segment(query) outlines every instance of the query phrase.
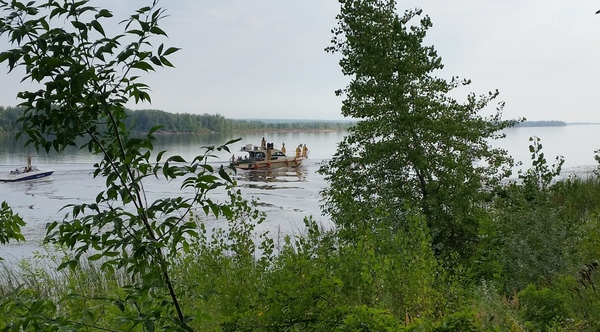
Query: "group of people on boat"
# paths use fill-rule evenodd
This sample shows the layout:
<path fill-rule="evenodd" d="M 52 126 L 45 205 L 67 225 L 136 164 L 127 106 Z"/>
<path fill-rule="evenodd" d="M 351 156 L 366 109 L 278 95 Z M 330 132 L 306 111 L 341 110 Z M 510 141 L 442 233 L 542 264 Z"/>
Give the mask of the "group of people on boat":
<path fill-rule="evenodd" d="M 296 167 L 300 165 L 304 159 L 308 157 L 309 150 L 306 144 L 301 144 L 296 147 L 294 157 L 293 152 L 291 156 L 286 155 L 286 148 L 285 143 L 282 143 L 281 149 L 274 148 L 274 143 L 270 143 L 263 137 L 259 146 L 248 144 L 242 147 L 240 151 L 247 154 L 244 158 L 233 155 L 230 160 L 232 166 L 238 169 L 260 169 L 269 168 L 292 167 Z"/>
<path fill-rule="evenodd" d="M 301 157 L 306 158 L 308 158 L 308 148 L 306 144 L 299 144 L 296 148 L 295 152 L 297 158 Z M 267 150 L 269 146 L 265 138 L 266 137 L 263 137 L 261 143 L 261 148 Z M 286 151 L 285 143 L 282 143 L 282 146 L 280 150 L 285 154 L 286 154 L 287 150 Z"/>
<path fill-rule="evenodd" d="M 295 151 L 296 153 L 296 157 L 299 157 L 308 158 L 308 149 L 306 144 L 302 145 L 303 144 L 299 144 Z"/>
<path fill-rule="evenodd" d="M 268 143 L 264 136 L 260 145 L 261 150 L 266 151 L 266 155 L 260 151 L 254 153 L 252 160 L 249 159 L 248 156 L 241 157 L 241 156 L 236 157 L 233 154 L 230 160 L 231 163 L 238 162 L 243 162 L 257 160 L 271 159 L 272 150 L 277 150 L 273 148 L 273 143 Z M 308 158 L 309 150 L 306 144 L 299 144 L 295 150 L 295 158 Z M 282 143 L 281 152 L 285 155 L 287 151 L 285 144 L 286 143 Z"/>
<path fill-rule="evenodd" d="M 10 172 L 10 174 L 16 174 L 14 175 L 31 172 L 33 169 L 32 165 L 31 158 L 29 155 L 27 158 L 27 165 L 23 167 L 19 168 L 17 168 L 13 171 Z"/>

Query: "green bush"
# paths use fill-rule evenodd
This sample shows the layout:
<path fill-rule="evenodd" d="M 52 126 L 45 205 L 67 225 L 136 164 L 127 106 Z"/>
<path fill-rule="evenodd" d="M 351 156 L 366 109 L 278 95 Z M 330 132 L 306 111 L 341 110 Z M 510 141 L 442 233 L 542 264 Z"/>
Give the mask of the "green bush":
<path fill-rule="evenodd" d="M 334 331 L 339 332 L 380 331 L 382 332 L 387 331 L 391 332 L 400 331 L 404 331 L 405 329 L 398 320 L 396 316 L 392 315 L 389 311 L 383 309 L 371 308 L 364 305 L 349 308 L 349 312 L 343 320 L 343 324 L 337 327 Z"/>
<path fill-rule="evenodd" d="M 519 299 L 521 306 L 520 313 L 525 322 L 525 326 L 540 331 L 546 331 L 554 327 L 561 326 L 567 317 L 567 312 L 565 304 L 565 296 L 559 292 L 549 288 L 544 287 L 540 288 L 534 285 L 529 285 L 519 293 Z"/>

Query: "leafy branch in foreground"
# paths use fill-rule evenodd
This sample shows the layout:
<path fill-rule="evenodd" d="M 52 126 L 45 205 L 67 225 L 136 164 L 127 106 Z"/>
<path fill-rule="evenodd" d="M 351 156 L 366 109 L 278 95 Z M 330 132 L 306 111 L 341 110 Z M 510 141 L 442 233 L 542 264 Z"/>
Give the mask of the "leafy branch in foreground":
<path fill-rule="evenodd" d="M 131 277 L 123 287 L 123 298 L 113 302 L 123 314 L 118 327 L 129 329 L 141 324 L 148 330 L 190 330 L 188 324 L 193 317 L 185 315 L 170 272 L 171 261 L 198 236 L 196 223 L 189 220 L 190 213 L 198 209 L 215 217 L 234 218 L 235 203 L 217 203 L 208 193 L 219 188 L 229 189 L 235 184 L 224 167 L 216 167 L 208 163 L 216 151 L 229 151 L 227 146 L 235 140 L 218 147 L 204 147 L 204 153 L 189 161 L 179 156 L 164 157 L 166 150 L 152 156 L 155 127 L 144 137 L 134 137 L 126 123 L 125 105 L 131 98 L 136 102 L 150 101 L 149 86 L 139 81 L 139 73 L 153 71 L 158 67 L 173 67 L 168 58 L 179 49 L 161 44 L 155 49 L 152 43 L 153 38 L 167 36 L 158 24 L 166 15 L 156 0 L 122 21 L 123 33 L 110 37 L 105 28 L 114 18 L 109 10 L 90 6 L 88 1 L 45 1 L 41 3 L 0 0 L 0 9 L 6 13 L 0 20 L 0 35 L 6 36 L 14 48 L 0 53 L 0 62 L 7 63 L 10 72 L 21 66 L 25 71 L 24 79 L 40 87 L 36 91 L 21 91 L 18 96 L 25 111 L 20 121 L 23 125 L 23 133 L 27 138 L 26 145 L 32 145 L 37 149 L 62 151 L 68 146 L 77 146 L 103 158 L 94 166 L 94 177 L 103 176 L 106 182 L 106 189 L 98 194 L 94 202 L 66 206 L 67 213 L 63 222 L 52 222 L 47 229 L 46 241 L 64 246 L 73 251 L 73 256 L 58 267 L 76 269 L 81 259 L 98 260 L 109 274 L 121 269 Z M 152 178 L 178 183 L 185 197 L 163 198 L 150 202 L 144 184 Z"/>
<path fill-rule="evenodd" d="M 11 240 L 21 241 L 25 241 L 25 239 L 21 232 L 20 228 L 26 224 L 21 217 L 17 214 L 15 214 L 7 203 L 3 201 L 0 206 L 0 244 L 7 244 Z M 0 260 L 2 260 L 1 256 Z"/>

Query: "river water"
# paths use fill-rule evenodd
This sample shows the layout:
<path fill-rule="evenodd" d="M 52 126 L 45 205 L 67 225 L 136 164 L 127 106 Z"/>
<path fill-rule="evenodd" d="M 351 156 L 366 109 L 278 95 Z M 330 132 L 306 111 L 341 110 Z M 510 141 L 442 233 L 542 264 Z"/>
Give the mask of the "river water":
<path fill-rule="evenodd" d="M 319 205 L 319 192 L 325 185 L 324 177 L 316 173 L 320 163 L 333 155 L 337 144 L 347 132 L 322 132 L 263 133 L 215 135 L 158 135 L 154 151 L 168 150 L 163 159 L 168 155 L 179 155 L 189 161 L 203 152 L 202 146 L 218 145 L 243 135 L 243 139 L 229 147 L 237 157 L 239 149 L 247 144 L 259 145 L 263 136 L 278 149 L 285 142 L 288 153 L 293 155 L 297 144 L 306 144 L 309 149 L 309 156 L 299 168 L 264 171 L 239 171 L 235 177 L 245 198 L 258 200 L 258 208 L 266 213 L 268 219 L 256 229 L 274 234 L 296 234 L 303 231 L 303 217 L 311 216 L 324 224 L 329 222 L 321 216 Z M 36 250 L 44 235 L 45 225 L 50 221 L 62 219 L 66 212 L 62 207 L 69 204 L 93 203 L 98 193 L 105 189 L 105 180 L 100 178 L 93 179 L 93 164 L 100 159 L 82 150 L 70 149 L 64 153 L 36 154 L 32 148 L 23 148 L 21 142 L 15 142 L 12 137 L 0 137 L 0 173 L 6 173 L 23 165 L 28 155 L 32 155 L 33 163 L 41 169 L 55 169 L 53 176 L 36 180 L 11 183 L 0 183 L 0 202 L 5 201 L 28 223 L 22 230 L 27 242 L 0 246 L 0 256 L 11 260 L 23 258 Z M 191 194 L 180 190 L 180 183 L 172 183 L 148 177 L 145 187 L 149 201 L 164 197 L 186 196 Z M 216 166 L 228 163 L 231 154 L 221 153 L 211 162 Z M 212 198 L 221 201 L 228 198 L 224 191 L 212 192 Z M 208 221 L 215 224 L 221 221 Z"/>
<path fill-rule="evenodd" d="M 345 136 L 347 132 L 296 132 L 286 133 L 265 133 L 208 135 L 159 135 L 154 151 L 167 150 L 167 155 L 179 155 L 189 160 L 202 152 L 202 146 L 220 144 L 243 135 L 242 141 L 233 144 L 231 151 L 235 154 L 244 144 L 259 144 L 263 136 L 278 149 L 285 142 L 289 154 L 293 154 L 297 144 L 307 144 L 310 152 L 309 157 L 300 168 L 290 170 L 239 172 L 236 178 L 243 195 L 249 199 L 258 199 L 260 209 L 266 213 L 268 219 L 258 228 L 276 234 L 297 234 L 303 232 L 303 218 L 310 215 L 325 225 L 329 224 L 328 220 L 321 216 L 319 191 L 327 185 L 324 178 L 316 172 L 322 162 L 328 160 L 335 153 L 336 145 Z M 43 169 L 54 169 L 55 173 L 50 177 L 32 181 L 12 183 L 0 183 L 0 202 L 7 201 L 12 207 L 28 224 L 22 229 L 27 242 L 0 246 L 0 256 L 10 260 L 26 257 L 36 250 L 44 235 L 45 224 L 53 220 L 61 220 L 65 213 L 61 208 L 68 204 L 92 203 L 99 192 L 104 189 L 104 180 L 92 178 L 93 164 L 99 159 L 83 151 L 72 149 L 60 154 L 36 154 L 32 148 L 25 148 L 11 137 L 0 136 L 0 172 L 4 173 L 23 165 L 28 155 L 32 156 L 34 164 Z M 535 135 L 541 138 L 546 157 L 550 163 L 556 155 L 564 155 L 566 162 L 564 167 L 565 173 L 588 173 L 595 168 L 594 151 L 600 147 L 600 125 L 571 125 L 564 127 L 515 128 L 506 130 L 507 137 L 492 144 L 508 150 L 516 159 L 524 162 L 524 167 L 530 164 L 529 137 Z M 179 184 L 151 179 L 145 186 L 150 200 L 161 197 L 187 195 L 179 190 Z M 230 155 L 220 153 L 214 164 L 227 163 Z M 215 199 L 226 199 L 225 193 L 217 191 Z"/>

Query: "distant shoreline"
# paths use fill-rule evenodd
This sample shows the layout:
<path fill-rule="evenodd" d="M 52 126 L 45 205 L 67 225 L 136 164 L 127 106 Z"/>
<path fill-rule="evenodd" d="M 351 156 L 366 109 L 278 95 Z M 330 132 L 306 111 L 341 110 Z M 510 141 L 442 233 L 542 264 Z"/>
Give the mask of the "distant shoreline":
<path fill-rule="evenodd" d="M 514 127 L 518 128 L 521 127 L 563 127 L 568 125 L 567 123 L 563 121 L 551 120 L 543 120 L 541 121 L 530 121 L 518 122 Z"/>
<path fill-rule="evenodd" d="M 198 132 L 187 132 L 165 131 L 157 131 L 152 134 L 157 135 L 164 135 L 187 134 L 213 134 L 236 133 L 256 133 L 265 132 L 269 133 L 280 132 L 305 133 L 326 132 L 340 132 L 349 131 L 346 129 L 249 129 L 247 130 L 236 130 L 220 132 L 216 131 Z"/>
<path fill-rule="evenodd" d="M 600 125 L 600 123 L 584 122 L 574 122 L 572 123 L 567 123 L 567 125 L 575 125 L 573 126 L 580 125 Z"/>

